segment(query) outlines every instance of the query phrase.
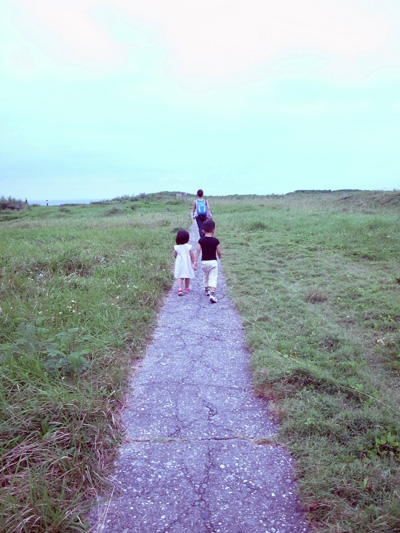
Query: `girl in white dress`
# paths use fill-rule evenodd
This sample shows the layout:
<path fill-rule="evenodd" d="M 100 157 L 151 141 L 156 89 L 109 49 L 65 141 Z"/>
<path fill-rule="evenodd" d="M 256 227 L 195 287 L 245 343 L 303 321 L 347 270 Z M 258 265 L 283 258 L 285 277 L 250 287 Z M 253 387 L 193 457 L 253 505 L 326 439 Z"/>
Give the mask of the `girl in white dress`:
<path fill-rule="evenodd" d="M 194 270 L 193 266 L 194 262 L 194 255 L 192 249 L 192 245 L 189 244 L 189 233 L 184 230 L 179 230 L 176 237 L 176 245 L 174 246 L 175 266 L 175 270 L 174 274 L 178 281 L 178 296 L 183 296 L 183 279 L 185 282 L 185 291 L 190 292 L 190 279 L 194 277 Z"/>

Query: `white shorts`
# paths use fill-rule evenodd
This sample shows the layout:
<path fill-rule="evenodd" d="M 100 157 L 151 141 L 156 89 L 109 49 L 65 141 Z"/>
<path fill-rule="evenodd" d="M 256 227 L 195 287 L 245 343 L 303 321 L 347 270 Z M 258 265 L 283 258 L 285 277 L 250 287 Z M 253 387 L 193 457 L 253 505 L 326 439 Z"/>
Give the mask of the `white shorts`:
<path fill-rule="evenodd" d="M 217 288 L 218 270 L 218 264 L 217 260 L 209 260 L 207 261 L 203 261 L 201 262 L 203 274 L 204 284 L 205 287 L 212 287 Z"/>

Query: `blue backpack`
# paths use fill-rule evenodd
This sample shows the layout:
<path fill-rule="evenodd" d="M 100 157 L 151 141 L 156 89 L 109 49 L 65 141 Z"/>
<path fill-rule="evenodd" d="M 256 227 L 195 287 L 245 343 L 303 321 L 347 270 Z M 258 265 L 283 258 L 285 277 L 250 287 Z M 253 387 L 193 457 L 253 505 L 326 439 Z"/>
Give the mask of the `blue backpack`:
<path fill-rule="evenodd" d="M 204 199 L 200 200 L 196 199 L 196 209 L 197 215 L 206 215 L 207 211 L 206 200 Z"/>

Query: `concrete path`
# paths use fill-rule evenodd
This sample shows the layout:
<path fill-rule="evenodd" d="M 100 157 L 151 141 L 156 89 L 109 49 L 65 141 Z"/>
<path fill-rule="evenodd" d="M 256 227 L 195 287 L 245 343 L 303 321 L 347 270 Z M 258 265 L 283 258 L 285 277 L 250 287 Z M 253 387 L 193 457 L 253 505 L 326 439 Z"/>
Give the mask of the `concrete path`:
<path fill-rule="evenodd" d="M 203 291 L 201 269 L 192 282 L 192 292 L 178 298 L 176 284 L 159 314 L 159 324 L 140 369 L 133 377 L 131 391 L 123 417 L 128 435 L 116 464 L 114 493 L 107 505 L 99 506 L 92 518 L 93 531 L 127 533 L 189 532 L 210 533 L 294 533 L 311 531 L 298 504 L 292 470 L 293 460 L 283 448 L 265 444 L 265 439 L 277 431 L 269 417 L 266 402 L 254 396 L 251 387 L 249 357 L 239 316 L 228 296 L 221 270 L 217 292 L 218 304 L 210 304 Z M 191 242 L 194 246 L 198 239 L 197 227 L 191 227 Z"/>

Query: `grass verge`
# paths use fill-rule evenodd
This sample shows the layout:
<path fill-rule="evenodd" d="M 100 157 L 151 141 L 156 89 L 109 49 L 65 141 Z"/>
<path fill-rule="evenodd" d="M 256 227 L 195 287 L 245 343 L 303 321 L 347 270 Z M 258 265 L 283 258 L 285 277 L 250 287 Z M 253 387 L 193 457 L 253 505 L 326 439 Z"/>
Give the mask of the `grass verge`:
<path fill-rule="evenodd" d="M 211 200 L 223 253 L 223 264 L 233 298 L 242 316 L 252 357 L 255 387 L 259 393 L 271 399 L 271 406 L 282 424 L 278 439 L 296 456 L 298 481 L 302 501 L 317 529 L 321 531 L 348 532 L 352 531 L 377 532 L 400 531 L 400 390 L 398 385 L 400 366 L 400 220 L 399 215 L 400 193 L 342 191 L 333 193 L 296 194 L 270 197 L 236 197 Z"/>
<path fill-rule="evenodd" d="M 97 494 L 106 484 L 111 462 L 121 437 L 121 429 L 118 412 L 122 402 L 132 360 L 140 356 L 153 328 L 155 315 L 165 292 L 172 284 L 172 253 L 176 229 L 189 226 L 189 200 L 176 200 L 175 195 L 166 193 L 142 198 L 126 198 L 99 204 L 25 208 L 19 212 L 1 212 L 0 262 L 0 531 L 21 532 L 85 531 L 87 527 L 83 517 Z"/>

